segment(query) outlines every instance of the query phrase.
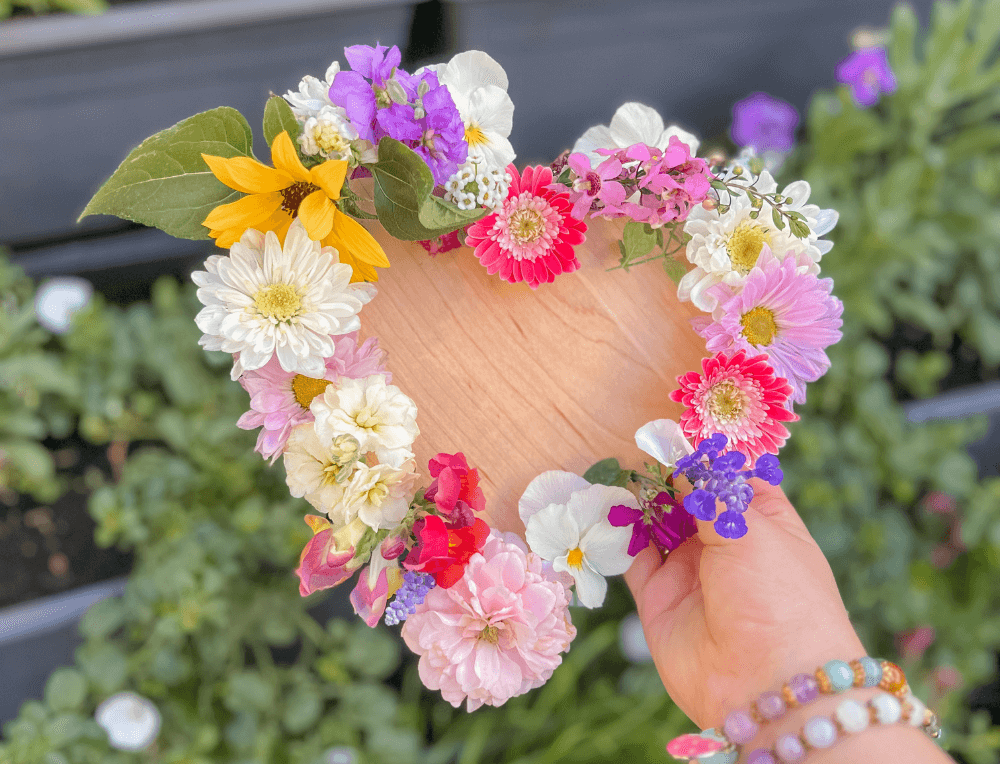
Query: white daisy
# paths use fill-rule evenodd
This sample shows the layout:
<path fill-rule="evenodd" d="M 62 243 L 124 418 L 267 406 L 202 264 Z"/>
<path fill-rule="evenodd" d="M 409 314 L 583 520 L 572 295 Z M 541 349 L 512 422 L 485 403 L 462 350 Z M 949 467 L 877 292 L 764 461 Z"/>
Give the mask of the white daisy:
<path fill-rule="evenodd" d="M 382 463 L 371 466 L 359 461 L 349 482 L 344 485 L 342 500 L 328 512 L 334 524 L 348 523 L 357 518 L 375 530 L 393 528 L 401 522 L 408 511 L 410 502 L 413 497 L 418 476 L 415 470 L 415 461 L 410 459 L 395 467 L 387 463 Z"/>
<path fill-rule="evenodd" d="M 670 137 L 675 136 L 689 146 L 691 154 L 695 155 L 699 146 L 699 141 L 694 135 L 675 125 L 665 127 L 662 117 L 655 109 L 636 102 L 629 102 L 622 105 L 615 113 L 609 126 L 600 125 L 589 128 L 576 142 L 572 148 L 573 153 L 581 152 L 587 155 L 593 167 L 599 164 L 607 157 L 597 154 L 595 150 L 599 148 L 615 149 L 628 147 L 637 143 L 642 143 L 664 150 L 668 147 Z"/>
<path fill-rule="evenodd" d="M 448 64 L 439 64 L 425 67 L 437 74 L 439 82 L 447 87 L 465 125 L 465 137 L 469 147 L 469 157 L 501 170 L 512 162 L 516 155 L 508 138 L 512 129 L 514 105 L 507 92 L 508 84 L 507 76 L 499 63 L 482 51 L 466 51 L 453 57 Z"/>
<path fill-rule="evenodd" d="M 579 601 L 587 608 L 599 607 L 603 603 L 607 589 L 606 576 L 623 574 L 631 565 L 632 559 L 627 552 L 632 528 L 612 526 L 607 516 L 612 506 L 623 505 L 639 510 L 639 503 L 632 493 L 621 487 L 592 484 L 574 473 L 550 471 L 537 476 L 527 487 L 519 503 L 519 513 L 526 526 L 526 539 L 532 551 L 551 563 L 554 571 L 568 573 L 574 580 Z"/>
<path fill-rule="evenodd" d="M 350 435 L 357 439 L 361 453 L 374 452 L 379 461 L 398 467 L 413 455 L 409 449 L 419 434 L 416 422 L 417 407 L 414 402 L 397 387 L 386 383 L 384 375 L 376 374 L 357 379 L 343 377 L 336 383 L 327 386 L 322 395 L 314 397 L 310 408 L 315 417 L 316 432 L 322 440 L 329 441 L 340 435 Z"/>
<path fill-rule="evenodd" d="M 683 230 L 692 237 L 686 248 L 686 256 L 696 267 L 683 276 L 678 285 L 677 296 L 682 301 L 690 300 L 702 311 L 712 312 L 719 302 L 709 289 L 721 282 L 738 289 L 742 286 L 766 244 L 779 259 L 794 256 L 800 265 L 800 272 L 819 274 L 819 259 L 832 247 L 832 243 L 818 238 L 833 229 L 837 221 L 837 213 L 808 203 L 810 185 L 804 181 L 795 181 L 780 192 L 791 199 L 784 208 L 801 212 L 810 230 L 810 235 L 801 240 L 791 232 L 787 223 L 781 231 L 774 224 L 769 205 L 766 201 L 757 219 L 750 217 L 754 209 L 746 194 L 732 197 L 729 209 L 724 213 L 699 206 L 692 209 Z M 762 171 L 753 186 L 762 193 L 773 193 L 778 186 L 768 171 Z M 753 176 L 748 176 L 747 183 L 754 181 Z"/>
<path fill-rule="evenodd" d="M 338 61 L 334 61 L 327 69 L 324 80 L 320 80 L 310 75 L 305 76 L 300 82 L 298 92 L 289 91 L 283 96 L 290 105 L 293 113 L 300 122 L 306 122 L 309 118 L 317 116 L 324 107 L 334 105 L 329 97 L 329 91 L 336 76 L 340 71 L 340 65 Z"/>
<path fill-rule="evenodd" d="M 205 264 L 207 270 L 193 273 L 198 298 L 205 306 L 196 317 L 196 324 L 204 333 L 199 342 L 206 349 L 238 354 L 234 361 L 231 378 L 238 379 L 244 371 L 262 368 L 275 354 L 283 370 L 319 379 L 325 375 L 324 359 L 334 354 L 335 346 L 331 336 L 359 330 L 359 310 L 377 293 L 373 284 L 351 283 L 352 267 L 340 263 L 337 251 L 309 239 L 298 218 L 290 227 L 283 248 L 274 232 L 263 235 L 251 230 L 231 248 L 229 256 L 210 256 Z"/>

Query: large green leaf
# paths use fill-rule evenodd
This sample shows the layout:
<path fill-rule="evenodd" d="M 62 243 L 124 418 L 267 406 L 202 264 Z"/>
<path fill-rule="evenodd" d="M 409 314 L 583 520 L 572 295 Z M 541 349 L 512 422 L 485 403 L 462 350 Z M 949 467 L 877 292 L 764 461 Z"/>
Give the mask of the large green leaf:
<path fill-rule="evenodd" d="M 400 240 L 426 240 L 449 233 L 482 218 L 488 211 L 481 209 L 465 211 L 439 197 L 433 196 L 435 183 L 430 169 L 416 153 L 398 141 L 385 137 L 379 143 L 377 163 L 368 167 L 374 177 L 374 201 L 379 220 L 389 234 Z"/>
<path fill-rule="evenodd" d="M 288 132 L 293 145 L 301 132 L 301 127 L 286 100 L 280 96 L 273 96 L 268 99 L 265 108 L 263 118 L 263 129 L 266 142 L 270 146 L 276 137 L 283 131 Z"/>
<path fill-rule="evenodd" d="M 94 214 L 108 214 L 161 229 L 177 238 L 208 239 L 208 231 L 201 223 L 212 209 L 221 204 L 235 200 L 240 194 L 221 183 L 211 172 L 202 158 L 202 153 L 223 157 L 252 156 L 252 133 L 246 120 L 238 111 L 229 107 L 219 107 L 191 117 L 150 137 L 132 151 L 86 206 L 80 218 Z"/>

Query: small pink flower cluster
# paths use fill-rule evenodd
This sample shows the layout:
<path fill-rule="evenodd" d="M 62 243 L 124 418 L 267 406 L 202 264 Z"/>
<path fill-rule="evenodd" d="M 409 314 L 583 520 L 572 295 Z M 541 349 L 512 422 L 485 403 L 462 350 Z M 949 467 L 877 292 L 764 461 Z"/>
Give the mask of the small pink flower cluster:
<path fill-rule="evenodd" d="M 672 136 L 666 149 L 662 150 L 640 143 L 621 149 L 596 149 L 596 153 L 608 157 L 594 169 L 585 154 L 572 154 L 567 161 L 575 178 L 570 196 L 574 216 L 582 219 L 589 209 L 592 217 L 618 218 L 624 217 L 656 227 L 672 222 L 685 220 L 691 208 L 703 202 L 708 196 L 712 176 L 706 160 L 691 156 L 688 144 Z"/>

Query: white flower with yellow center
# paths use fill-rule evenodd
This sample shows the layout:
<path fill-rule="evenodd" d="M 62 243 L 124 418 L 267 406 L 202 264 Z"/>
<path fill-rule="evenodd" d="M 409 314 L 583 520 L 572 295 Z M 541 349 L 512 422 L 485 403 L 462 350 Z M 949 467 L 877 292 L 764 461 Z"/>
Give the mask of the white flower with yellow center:
<path fill-rule="evenodd" d="M 665 126 L 661 116 L 654 108 L 635 102 L 629 102 L 622 105 L 615 113 L 609 125 L 600 125 L 589 128 L 574 144 L 572 151 L 586 154 L 594 168 L 608 157 L 595 153 L 598 148 L 608 149 L 626 148 L 637 143 L 641 143 L 664 150 L 668 147 L 670 137 L 675 136 L 689 146 L 691 154 L 695 155 L 699 146 L 699 141 L 694 135 L 675 125 Z"/>
<path fill-rule="evenodd" d="M 398 467 L 413 456 L 410 447 L 420 432 L 416 423 L 417 408 L 414 402 L 397 387 L 386 383 L 384 375 L 377 374 L 357 379 L 343 377 L 314 399 L 310 408 L 315 417 L 315 425 L 318 436 L 325 441 L 331 441 L 339 435 L 350 435 L 358 441 L 361 453 L 374 452 L 379 462 Z"/>
<path fill-rule="evenodd" d="M 333 524 L 346 524 L 358 518 L 369 527 L 378 530 L 395 527 L 403 520 L 409 508 L 410 501 L 413 497 L 418 476 L 415 470 L 415 461 L 410 459 L 395 467 L 387 463 L 381 463 L 371 466 L 359 461 L 351 478 L 344 486 L 341 502 L 328 511 Z"/>
<path fill-rule="evenodd" d="M 334 61 L 328 68 L 323 81 L 309 74 L 300 81 L 298 92 L 288 91 L 284 96 L 297 120 L 303 123 L 312 117 L 316 117 L 325 106 L 334 106 L 329 97 L 329 91 L 336 76 L 340 71 L 340 65 L 338 61 Z"/>
<path fill-rule="evenodd" d="M 519 503 L 519 513 L 526 527 L 526 539 L 532 551 L 551 563 L 554 571 L 567 573 L 574 578 L 577 596 L 581 604 L 589 608 L 599 607 L 603 603 L 607 589 L 606 576 L 619 575 L 627 571 L 632 562 L 627 550 L 632 531 L 631 527 L 614 527 L 607 518 L 611 508 L 620 504 L 639 510 L 640 504 L 632 493 L 622 487 L 593 484 L 573 473 L 549 470 L 535 478 L 527 487 Z"/>
<path fill-rule="evenodd" d="M 324 105 L 315 116 L 311 116 L 305 120 L 298 141 L 304 154 L 311 156 L 320 155 L 328 159 L 346 159 L 353 164 L 362 163 L 374 163 L 377 159 L 377 151 L 370 141 L 360 140 L 358 132 L 347 116 L 346 110 L 338 106 Z"/>
<path fill-rule="evenodd" d="M 797 211 L 803 215 L 810 230 L 808 237 L 799 238 L 793 234 L 787 224 L 780 231 L 774 223 L 769 203 L 765 201 L 758 218 L 750 217 L 754 209 L 747 194 L 732 195 L 730 208 L 724 213 L 699 206 L 692 209 L 683 230 L 692 237 L 686 246 L 686 257 L 696 267 L 684 275 L 678 285 L 677 294 L 680 300 L 693 302 L 701 311 L 712 312 L 719 302 L 709 289 L 717 284 L 724 283 L 739 290 L 755 265 L 766 244 L 778 259 L 796 257 L 800 272 L 819 274 L 819 259 L 832 247 L 832 243 L 818 238 L 831 231 L 837 221 L 837 213 L 808 203 L 810 185 L 804 181 L 796 181 L 781 191 L 781 197 L 788 197 L 792 200 L 783 204 L 784 209 Z M 763 171 L 757 179 L 751 176 L 737 182 L 745 185 L 752 182 L 755 189 L 764 194 L 776 192 L 777 185 L 770 173 Z"/>
<path fill-rule="evenodd" d="M 465 126 L 465 138 L 469 146 L 469 157 L 503 171 L 517 156 L 508 138 L 512 129 L 514 104 L 507 93 L 508 81 L 506 74 L 498 62 L 482 51 L 466 51 L 453 57 L 448 64 L 438 64 L 424 68 L 436 73 L 441 84 L 446 86 L 457 108 Z"/>
<path fill-rule="evenodd" d="M 342 502 L 347 484 L 361 454 L 356 440 L 347 436 L 328 440 L 321 439 L 317 436 L 313 422 L 294 427 L 290 435 L 284 451 L 284 464 L 286 472 L 286 482 L 293 497 L 305 499 L 320 512 L 330 513 Z"/>
<path fill-rule="evenodd" d="M 192 278 L 198 286 L 197 297 L 205 306 L 196 316 L 196 324 L 204 334 L 198 342 L 207 349 L 237 354 L 232 371 L 232 379 L 238 379 L 244 371 L 262 368 L 275 354 L 283 370 L 317 378 L 326 374 L 324 359 L 335 354 L 335 345 L 331 336 L 359 330 L 359 311 L 377 292 L 373 284 L 351 283 L 352 267 L 338 262 L 337 251 L 309 239 L 298 218 L 290 227 L 283 248 L 274 232 L 262 236 L 258 231 L 249 231 L 231 248 L 229 256 L 211 255 L 204 264 L 207 270 L 193 273 Z"/>

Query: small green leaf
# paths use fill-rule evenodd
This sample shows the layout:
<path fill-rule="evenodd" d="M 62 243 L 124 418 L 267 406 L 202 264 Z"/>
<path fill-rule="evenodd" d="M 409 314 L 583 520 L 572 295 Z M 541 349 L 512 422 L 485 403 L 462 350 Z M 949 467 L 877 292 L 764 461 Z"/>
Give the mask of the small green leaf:
<path fill-rule="evenodd" d="M 793 219 L 789 221 L 789 227 L 792 234 L 800 239 L 807 238 L 810 234 L 810 230 L 807 224 L 799 220 Z"/>
<path fill-rule="evenodd" d="M 46 703 L 55 711 L 69 711 L 78 709 L 86 698 L 87 686 L 85 678 L 78 670 L 70 668 L 60 668 L 53 672 L 46 685 L 44 695 Z"/>
<path fill-rule="evenodd" d="M 646 224 L 633 221 L 629 221 L 624 227 L 622 242 L 630 260 L 638 259 L 650 253 L 656 244 L 656 235 L 652 228 Z"/>
<path fill-rule="evenodd" d="M 286 100 L 280 96 L 271 96 L 265 106 L 263 118 L 263 131 L 266 142 L 270 146 L 278 135 L 282 132 L 287 132 L 294 145 L 301 132 L 301 127 L 290 107 Z"/>
<path fill-rule="evenodd" d="M 616 458 L 609 458 L 600 461 L 591 466 L 583 475 L 584 479 L 593 484 L 611 485 L 615 485 L 620 476 L 623 471 Z"/>
<path fill-rule="evenodd" d="M 251 156 L 252 134 L 249 125 L 239 112 L 229 107 L 221 107 L 193 116 L 148 138 L 132 151 L 86 206 L 79 219 L 94 214 L 108 214 L 158 228 L 178 238 L 209 239 L 209 231 L 201 223 L 213 208 L 235 200 L 241 195 L 217 180 L 201 157 L 202 153 L 229 158 L 236 156 Z"/>
<path fill-rule="evenodd" d="M 772 207 L 772 219 L 774 223 L 778 230 L 783 230 L 785 226 L 784 221 L 777 207 Z"/>
<path fill-rule="evenodd" d="M 686 274 L 687 270 L 684 264 L 672 257 L 664 257 L 663 262 L 663 266 L 666 273 L 675 283 L 679 283 L 682 277 Z"/>

